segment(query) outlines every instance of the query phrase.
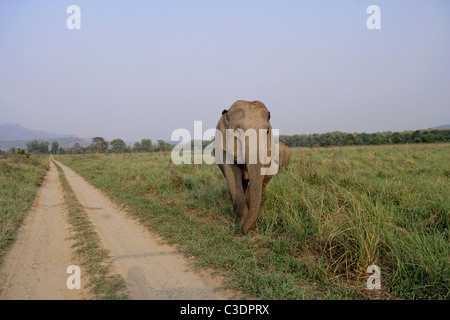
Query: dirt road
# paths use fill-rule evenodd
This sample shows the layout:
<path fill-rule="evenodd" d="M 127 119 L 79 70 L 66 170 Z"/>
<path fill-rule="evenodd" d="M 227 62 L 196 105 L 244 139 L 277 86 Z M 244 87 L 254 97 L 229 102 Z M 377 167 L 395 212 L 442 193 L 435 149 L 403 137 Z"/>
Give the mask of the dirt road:
<path fill-rule="evenodd" d="M 228 299 L 228 295 L 223 291 L 217 290 L 219 283 L 207 274 L 195 271 L 190 262 L 176 251 L 173 247 L 163 244 L 159 238 L 146 230 L 115 205 L 104 195 L 72 170 L 58 162 L 76 196 L 88 214 L 101 240 L 102 246 L 109 251 L 112 261 L 112 271 L 119 274 L 125 279 L 130 299 Z M 83 287 L 79 290 L 75 289 L 69 290 L 66 285 L 66 280 L 70 275 L 66 273 L 67 267 L 72 264 L 72 250 L 68 227 L 65 221 L 65 205 L 56 167 L 52 164 L 34 205 L 18 235 L 17 239 L 8 253 L 0 270 L 0 299 L 86 299 L 89 295 Z"/>
<path fill-rule="evenodd" d="M 63 196 L 62 188 L 60 184 L 57 169 L 51 162 L 51 166 L 39 191 L 37 197 L 20 230 L 15 241 L 7 254 L 4 258 L 4 262 L 0 270 L 0 299 L 81 299 L 86 292 L 82 289 L 78 290 L 68 290 L 66 280 L 71 275 L 66 273 L 68 266 L 73 265 L 72 243 L 69 239 L 69 227 L 65 220 L 66 212 Z"/>

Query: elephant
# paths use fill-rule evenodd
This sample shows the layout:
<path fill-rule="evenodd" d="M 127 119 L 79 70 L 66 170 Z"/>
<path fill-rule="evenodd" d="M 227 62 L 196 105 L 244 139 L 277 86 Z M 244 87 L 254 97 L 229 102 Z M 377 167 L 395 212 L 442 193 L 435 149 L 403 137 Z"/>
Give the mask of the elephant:
<path fill-rule="evenodd" d="M 266 171 L 263 175 L 263 168 L 271 168 L 272 164 L 271 152 L 272 130 L 270 122 L 270 113 L 264 104 L 259 101 L 252 101 L 238 100 L 228 109 L 222 110 L 222 115 L 218 122 L 216 129 L 216 134 L 220 133 L 222 141 L 217 143 L 216 152 L 220 152 L 223 160 L 232 153 L 233 157 L 229 162 L 217 163 L 222 173 L 226 180 L 232 203 L 234 212 L 236 215 L 235 224 L 245 236 L 258 219 L 262 196 L 268 183 L 272 179 L 273 175 L 271 171 Z M 234 150 L 230 150 L 230 145 L 227 144 L 227 132 L 230 128 L 235 131 L 241 129 L 245 133 L 249 129 L 253 129 L 257 132 L 262 132 L 268 134 L 261 143 L 262 146 L 267 146 L 266 154 L 270 162 L 264 164 L 259 158 L 257 161 L 251 161 L 251 147 L 250 138 L 244 135 L 245 147 L 244 149 L 241 144 L 241 151 L 245 154 L 239 162 L 238 151 L 238 139 L 234 135 Z M 263 137 L 259 134 L 255 142 L 259 152 L 259 143 Z M 279 153 L 284 155 L 279 161 L 285 165 L 284 153 Z"/>
<path fill-rule="evenodd" d="M 283 143 L 281 142 L 279 142 L 279 169 L 285 168 L 289 163 L 290 162 L 291 152 L 290 148 Z"/>

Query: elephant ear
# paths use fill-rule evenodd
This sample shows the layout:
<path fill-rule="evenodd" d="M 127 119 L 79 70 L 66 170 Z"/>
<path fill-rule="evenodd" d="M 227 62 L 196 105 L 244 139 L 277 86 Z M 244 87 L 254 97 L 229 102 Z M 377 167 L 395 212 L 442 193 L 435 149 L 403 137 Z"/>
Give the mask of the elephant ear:
<path fill-rule="evenodd" d="M 228 129 L 229 123 L 229 121 L 227 115 L 228 110 L 224 109 L 222 112 L 222 116 L 219 121 L 217 127 L 221 134 L 222 148 L 225 152 L 227 150 L 226 145 L 226 129 Z"/>

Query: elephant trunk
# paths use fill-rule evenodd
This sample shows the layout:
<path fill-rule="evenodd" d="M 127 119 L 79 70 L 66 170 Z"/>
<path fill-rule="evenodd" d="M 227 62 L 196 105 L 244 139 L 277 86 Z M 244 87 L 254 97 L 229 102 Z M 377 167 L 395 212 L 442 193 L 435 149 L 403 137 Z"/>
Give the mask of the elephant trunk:
<path fill-rule="evenodd" d="M 249 180 L 250 204 L 248 214 L 244 221 L 241 230 L 245 236 L 246 235 L 257 219 L 259 215 L 262 193 L 262 182 L 264 177 L 261 173 L 261 164 L 247 164 Z"/>

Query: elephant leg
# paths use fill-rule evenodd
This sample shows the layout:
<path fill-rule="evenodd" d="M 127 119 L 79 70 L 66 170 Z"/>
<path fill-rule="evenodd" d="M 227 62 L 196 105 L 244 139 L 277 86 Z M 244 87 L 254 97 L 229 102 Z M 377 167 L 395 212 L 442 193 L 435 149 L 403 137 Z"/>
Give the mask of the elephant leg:
<path fill-rule="evenodd" d="M 246 166 L 247 165 L 240 165 L 241 170 L 242 174 L 242 179 L 243 191 L 246 204 L 247 208 L 249 208 L 250 207 L 250 203 L 249 188 L 248 189 L 249 183 L 248 172 Z M 245 219 L 245 217 L 242 218 Z"/>
<path fill-rule="evenodd" d="M 235 220 L 235 224 L 239 227 L 241 227 L 243 219 L 247 214 L 248 210 L 245 202 L 243 186 L 242 181 L 242 176 L 240 168 L 234 164 L 223 164 L 223 172 L 227 182 L 228 187 L 231 197 L 234 212 L 236 216 Z"/>
<path fill-rule="evenodd" d="M 265 189 L 267 185 L 270 181 L 272 179 L 273 175 L 266 175 L 263 180 L 262 187 L 262 195 L 264 194 L 265 190 Z"/>
<path fill-rule="evenodd" d="M 249 185 L 249 181 L 250 180 L 242 178 L 243 190 L 244 192 L 245 202 L 248 209 L 250 206 L 250 194 L 248 186 Z M 243 217 L 244 219 L 246 218 L 244 217 Z"/>

